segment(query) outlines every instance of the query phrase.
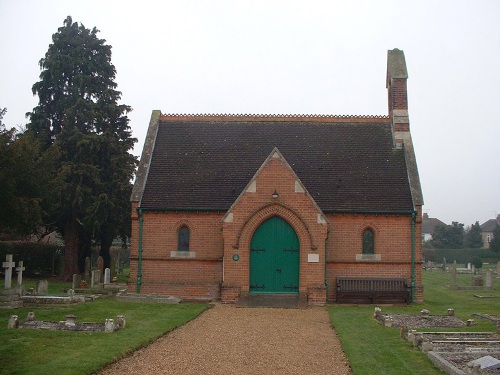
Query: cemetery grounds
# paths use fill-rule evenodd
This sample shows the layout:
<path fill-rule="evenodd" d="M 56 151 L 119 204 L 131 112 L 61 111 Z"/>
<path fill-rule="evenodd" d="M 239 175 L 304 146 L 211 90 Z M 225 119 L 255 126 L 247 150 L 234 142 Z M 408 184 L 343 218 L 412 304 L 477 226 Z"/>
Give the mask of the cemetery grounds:
<path fill-rule="evenodd" d="M 0 374 L 90 374 L 139 348 L 147 345 L 162 335 L 194 318 L 208 308 L 207 304 L 182 303 L 177 305 L 123 302 L 107 298 L 72 306 L 47 306 L 25 307 L 13 310 L 0 309 Z M 354 374 L 361 375 L 377 373 L 384 374 L 444 374 L 427 359 L 425 354 L 400 337 L 399 328 L 384 327 L 373 318 L 374 305 L 334 305 L 327 306 L 334 327 L 351 364 Z M 393 314 L 419 314 L 422 309 L 428 309 L 432 315 L 446 315 L 447 309 L 453 308 L 457 317 L 464 321 L 472 318 L 473 313 L 496 315 L 500 314 L 500 298 L 475 298 L 474 294 L 486 294 L 500 297 L 500 279 L 495 278 L 493 289 L 488 291 L 454 290 L 447 287 L 451 282 L 451 273 L 436 269 L 431 271 L 423 271 L 423 280 L 425 288 L 425 303 L 407 306 L 395 305 L 381 305 L 383 312 Z M 16 314 L 22 323 L 30 310 L 34 312 L 37 319 L 59 321 L 69 314 L 77 316 L 78 321 L 101 321 L 121 315 L 126 317 L 126 328 L 113 333 L 6 329 L 9 316 Z M 489 321 L 475 318 L 475 326 L 460 328 L 440 328 L 435 331 L 495 331 L 495 325 Z M 69 288 L 71 284 L 49 281 L 49 294 L 64 295 L 63 290 Z M 471 275 L 461 274 L 456 276 L 458 285 L 470 285 Z M 35 286 L 35 280 L 25 280 L 25 288 Z"/>

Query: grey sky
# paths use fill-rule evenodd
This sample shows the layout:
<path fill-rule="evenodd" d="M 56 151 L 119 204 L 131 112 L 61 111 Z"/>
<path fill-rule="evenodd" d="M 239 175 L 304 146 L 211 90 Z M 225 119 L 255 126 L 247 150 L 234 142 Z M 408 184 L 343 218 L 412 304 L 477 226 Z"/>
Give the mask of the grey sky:
<path fill-rule="evenodd" d="M 134 136 L 139 139 L 134 154 L 140 154 L 152 109 L 159 109 L 166 113 L 338 114 L 387 114 L 387 97 L 385 83 L 387 49 L 398 48 L 404 50 L 409 74 L 408 82 L 410 123 L 425 200 L 424 212 L 445 222 L 457 221 L 470 225 L 477 220 L 481 223 L 500 213 L 500 1 L 493 0 L 369 1 L 134 1 L 34 1 L 0 0 L 0 108 L 7 107 L 4 123 L 9 127 L 27 124 L 24 115 L 37 104 L 37 98 L 32 96 L 31 87 L 37 80 L 40 72 L 38 62 L 46 52 L 52 37 L 68 15 L 88 28 L 96 27 L 102 32 L 98 35 L 114 47 L 112 61 L 117 70 L 117 80 L 123 103 L 134 107 L 130 117 Z"/>

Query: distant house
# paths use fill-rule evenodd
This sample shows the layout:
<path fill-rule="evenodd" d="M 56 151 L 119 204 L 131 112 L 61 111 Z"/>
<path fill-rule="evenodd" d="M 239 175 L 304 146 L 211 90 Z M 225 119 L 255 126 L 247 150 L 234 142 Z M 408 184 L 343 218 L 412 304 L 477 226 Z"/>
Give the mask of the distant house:
<path fill-rule="evenodd" d="M 424 242 L 432 240 L 432 236 L 437 225 L 447 225 L 440 220 L 436 218 L 429 218 L 428 214 L 424 212 L 422 220 L 422 242 Z"/>
<path fill-rule="evenodd" d="M 489 248 L 489 245 L 493 238 L 493 232 L 497 225 L 500 225 L 500 215 L 498 215 L 496 219 L 491 219 L 487 221 L 480 226 L 481 227 L 484 246 L 485 248 Z"/>

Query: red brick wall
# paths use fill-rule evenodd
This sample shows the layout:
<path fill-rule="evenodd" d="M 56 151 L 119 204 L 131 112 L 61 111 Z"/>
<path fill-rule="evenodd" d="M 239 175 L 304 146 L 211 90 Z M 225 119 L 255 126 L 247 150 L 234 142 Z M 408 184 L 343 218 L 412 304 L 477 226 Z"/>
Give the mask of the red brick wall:
<path fill-rule="evenodd" d="M 411 282 L 411 215 L 339 214 L 323 215 L 307 192 L 295 192 L 296 177 L 282 158 L 272 158 L 261 168 L 255 179 L 256 192 L 247 191 L 243 193 L 228 213 L 231 218 L 224 212 L 143 212 L 143 245 L 141 293 L 156 293 L 166 295 L 175 295 L 185 299 L 202 299 L 209 300 L 221 298 L 226 302 L 233 302 L 249 292 L 249 245 L 254 232 L 262 222 L 273 216 L 278 216 L 287 221 L 297 233 L 300 244 L 300 260 L 299 293 L 306 295 L 310 304 L 325 304 L 327 293 L 329 301 L 335 299 L 335 278 L 340 276 L 379 277 L 404 277 Z M 135 292 L 137 288 L 139 222 L 137 212 L 137 203 L 132 203 L 132 231 L 131 268 L 129 291 Z M 184 225 L 190 228 L 190 251 L 196 252 L 196 257 L 192 259 L 171 258 L 171 251 L 177 251 L 178 229 Z M 421 212 L 419 208 L 415 230 L 416 262 L 416 290 L 415 301 L 424 300 L 421 284 Z M 380 255 L 380 261 L 356 261 L 356 254 L 362 254 L 362 233 L 367 228 L 371 228 L 375 235 L 375 254 Z M 308 254 L 319 254 L 319 263 L 308 263 Z M 326 276 L 328 284 L 328 293 L 325 287 L 325 242 L 326 246 Z M 276 189 L 279 195 L 276 199 L 271 196 Z M 238 261 L 233 260 L 234 253 L 240 256 Z"/>
<path fill-rule="evenodd" d="M 335 299 L 336 278 L 341 276 L 360 277 L 405 277 L 409 285 L 411 283 L 412 263 L 412 218 L 411 214 L 398 215 L 350 214 L 329 214 L 329 237 L 327 241 L 327 266 L 328 296 L 329 300 Z M 421 284 L 421 265 L 422 261 L 421 242 L 421 214 L 420 209 L 417 213 L 417 222 L 415 226 L 415 279 L 416 287 L 415 302 L 423 301 L 423 292 Z M 356 254 L 362 254 L 362 234 L 367 227 L 373 230 L 375 237 L 375 255 L 380 255 L 380 260 L 356 260 Z"/>

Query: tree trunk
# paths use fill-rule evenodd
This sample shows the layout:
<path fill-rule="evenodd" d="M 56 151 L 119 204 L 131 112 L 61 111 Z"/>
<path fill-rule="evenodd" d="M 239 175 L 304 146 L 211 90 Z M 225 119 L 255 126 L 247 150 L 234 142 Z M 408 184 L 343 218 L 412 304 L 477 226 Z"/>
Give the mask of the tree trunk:
<path fill-rule="evenodd" d="M 106 238 L 106 236 L 101 236 L 100 245 L 100 251 L 99 255 L 103 258 L 105 268 L 111 268 L 111 263 L 110 248 L 112 244 L 113 239 L 111 238 Z"/>
<path fill-rule="evenodd" d="M 78 224 L 75 219 L 71 219 L 67 224 L 64 232 L 65 252 L 65 266 L 64 273 L 63 277 L 64 281 L 71 281 L 74 273 L 79 274 L 80 272 L 78 264 L 79 237 L 79 231 Z"/>

